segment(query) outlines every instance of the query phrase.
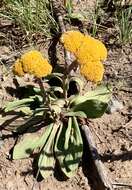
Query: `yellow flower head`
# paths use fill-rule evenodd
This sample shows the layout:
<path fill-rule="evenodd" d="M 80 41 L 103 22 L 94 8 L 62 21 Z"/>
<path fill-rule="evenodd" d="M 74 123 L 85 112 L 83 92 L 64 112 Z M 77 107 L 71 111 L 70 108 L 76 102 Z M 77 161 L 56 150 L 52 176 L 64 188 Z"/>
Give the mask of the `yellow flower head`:
<path fill-rule="evenodd" d="M 72 52 L 76 56 L 79 61 L 80 65 L 82 62 L 81 60 L 86 59 L 90 61 L 96 61 L 94 60 L 100 61 L 104 61 L 106 59 L 107 55 L 107 50 L 104 44 L 100 41 L 88 35 L 85 35 L 78 31 L 68 31 L 64 33 L 63 33 L 60 39 L 60 40 L 64 45 L 64 46 L 68 51 Z"/>
<path fill-rule="evenodd" d="M 107 58 L 107 50 L 104 44 L 100 41 L 96 39 L 94 39 L 96 48 L 98 50 L 96 52 L 102 62 L 103 61 Z"/>
<path fill-rule="evenodd" d="M 36 61 L 33 65 L 31 69 L 31 71 L 29 71 L 29 73 L 34 75 L 35 76 L 39 78 L 44 77 L 51 73 L 52 71 L 52 66 L 48 63 L 47 59 L 43 59 L 42 61 L 40 60 Z"/>
<path fill-rule="evenodd" d="M 73 53 L 74 53 L 80 48 L 81 44 L 83 41 L 84 36 L 81 32 L 77 31 L 68 31 L 64 33 L 63 33 L 60 39 L 61 43 L 63 43 L 65 48 L 69 51 Z"/>
<path fill-rule="evenodd" d="M 37 77 L 42 78 L 40 77 L 44 77 L 46 76 L 52 72 L 52 66 L 48 63 L 47 59 L 43 58 L 42 54 L 39 51 L 33 50 L 31 51 L 30 51 L 21 56 L 20 60 L 23 72 L 26 73 L 32 74 Z"/>
<path fill-rule="evenodd" d="M 97 62 L 98 61 L 94 62 L 89 62 L 85 64 L 81 65 L 80 70 L 81 75 L 83 75 L 86 79 L 94 82 L 98 82 L 102 80 L 104 72 L 104 68 L 102 63 L 101 62 Z"/>
<path fill-rule="evenodd" d="M 22 76 L 24 75 L 24 73 L 21 62 L 18 58 L 13 66 L 13 72 L 15 75 Z"/>
<path fill-rule="evenodd" d="M 41 53 L 39 51 L 35 50 L 30 50 L 32 51 L 27 52 L 23 55 L 21 56 L 21 60 L 24 72 L 26 73 L 29 72 L 27 73 L 32 73 L 33 70 L 34 72 L 34 67 L 36 67 L 36 63 L 39 63 L 41 60 L 41 62 L 43 61 L 43 57 Z"/>
<path fill-rule="evenodd" d="M 103 64 L 100 62 L 105 60 L 107 56 L 107 50 L 104 44 L 100 41 L 88 35 L 84 35 L 78 31 L 69 31 L 62 34 L 61 38 L 61 42 L 63 43 L 65 48 L 73 53 L 74 53 L 75 56 L 79 64 L 80 68 L 80 73 L 84 76 L 85 76 L 87 80 L 93 81 L 96 82 L 101 81 L 103 77 L 104 69 Z"/>
<path fill-rule="evenodd" d="M 81 46 L 75 54 L 75 56 L 76 56 L 78 60 L 80 65 L 86 62 L 87 59 L 87 62 L 92 61 L 102 61 L 106 59 L 107 55 L 107 50 L 102 42 L 100 42 L 100 41 L 93 38 L 89 36 L 86 36 L 85 35 L 84 40 Z"/>

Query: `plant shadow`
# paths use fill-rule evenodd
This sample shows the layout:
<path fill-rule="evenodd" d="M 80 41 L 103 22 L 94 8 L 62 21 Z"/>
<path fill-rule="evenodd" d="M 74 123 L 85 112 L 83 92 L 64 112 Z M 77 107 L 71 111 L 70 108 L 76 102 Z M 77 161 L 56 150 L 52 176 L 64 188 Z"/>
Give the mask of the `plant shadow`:
<path fill-rule="evenodd" d="M 91 189 L 98 190 L 102 190 L 104 189 L 104 185 L 102 183 L 96 168 L 94 164 L 94 160 L 93 162 L 92 157 L 88 144 L 85 141 L 84 139 L 84 148 L 82 162 L 82 169 L 85 176 L 87 177 L 89 185 L 90 185 Z M 84 138 L 85 140 L 85 137 Z"/>
<path fill-rule="evenodd" d="M 43 178 L 40 172 L 40 170 L 43 171 L 43 170 L 47 172 L 48 172 L 48 171 L 52 173 L 55 178 L 59 181 L 65 181 L 69 178 L 62 172 L 61 167 L 62 169 L 66 167 L 65 164 L 65 163 L 60 165 L 58 159 L 56 159 L 54 154 L 52 153 L 47 153 L 46 151 L 42 150 L 41 152 L 37 153 L 34 154 L 32 150 L 31 149 L 27 149 L 26 152 L 30 157 L 34 159 L 32 165 L 32 169 L 33 169 L 32 173 L 31 170 L 27 170 L 27 171 L 21 173 L 21 175 L 26 176 L 24 175 L 30 174 L 28 175 L 33 175 L 35 179 L 39 182 L 43 180 Z M 40 153 L 42 156 L 42 154 L 47 156 L 47 158 L 51 159 L 49 158 L 55 159 L 55 165 L 53 166 L 47 165 L 46 167 L 46 165 L 39 167 L 38 166 L 37 162 L 38 164 Z M 73 165 L 79 162 L 77 160 L 82 158 L 80 157 L 77 159 L 71 160 L 70 158 L 67 162 L 68 167 L 66 168 L 70 167 L 69 168 Z M 63 155 L 64 157 L 64 154 L 62 151 L 58 151 L 57 150 L 56 155 L 61 156 Z M 78 153 L 79 149 L 79 147 L 76 148 L 78 149 L 74 152 L 77 153 Z M 66 153 L 65 151 L 65 154 L 68 154 L 68 150 Z"/>
<path fill-rule="evenodd" d="M 54 69 L 57 64 L 58 59 L 57 56 L 57 51 L 56 47 L 59 40 L 59 38 L 60 36 L 53 38 L 51 41 L 48 51 L 49 59 L 51 64 L 53 68 Z"/>

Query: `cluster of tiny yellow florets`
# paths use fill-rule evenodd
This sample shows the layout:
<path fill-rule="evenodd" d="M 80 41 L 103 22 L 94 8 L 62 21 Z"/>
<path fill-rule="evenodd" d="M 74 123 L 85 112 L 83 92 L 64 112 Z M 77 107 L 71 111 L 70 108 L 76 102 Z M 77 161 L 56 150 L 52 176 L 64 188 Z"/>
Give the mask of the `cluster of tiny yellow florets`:
<path fill-rule="evenodd" d="M 13 68 L 13 72 L 19 76 L 23 76 L 26 73 L 28 73 L 33 75 L 39 78 L 44 77 L 51 73 L 52 71 L 52 66 L 48 63 L 47 59 L 44 58 L 40 52 L 36 50 L 31 50 L 33 51 L 30 51 L 21 56 L 21 58 L 16 61 Z"/>
<path fill-rule="evenodd" d="M 95 62 L 89 62 L 85 64 L 80 66 L 80 73 L 88 80 L 96 82 L 101 81 L 103 77 L 104 69 L 103 64 L 101 62 L 97 62 L 97 61 Z"/>
<path fill-rule="evenodd" d="M 80 70 L 81 74 L 85 76 L 88 80 L 96 82 L 101 81 L 103 77 L 104 69 L 103 64 L 100 62 L 105 60 L 107 56 L 107 50 L 106 48 L 102 42 L 92 37 L 87 35 L 87 36 L 83 34 L 78 31 L 68 31 L 63 34 L 62 35 L 60 40 L 64 45 L 64 46 L 66 49 L 74 54 L 80 66 Z"/>
<path fill-rule="evenodd" d="M 77 51 L 79 48 L 81 44 L 81 42 L 83 42 L 84 35 L 78 31 L 68 31 L 64 33 L 63 33 L 60 39 L 60 40 L 64 45 L 65 48 L 69 51 L 73 53 L 77 52 Z"/>

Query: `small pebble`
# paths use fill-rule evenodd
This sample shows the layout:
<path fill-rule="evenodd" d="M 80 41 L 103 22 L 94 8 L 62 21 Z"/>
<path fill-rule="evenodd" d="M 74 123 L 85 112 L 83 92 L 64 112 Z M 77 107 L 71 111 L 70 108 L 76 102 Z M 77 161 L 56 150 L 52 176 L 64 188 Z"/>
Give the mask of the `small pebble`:
<path fill-rule="evenodd" d="M 123 109 L 123 105 L 121 101 L 120 103 L 116 98 L 112 97 L 108 104 L 107 111 L 105 111 L 109 114 L 113 114 L 112 113 L 120 110 Z"/>

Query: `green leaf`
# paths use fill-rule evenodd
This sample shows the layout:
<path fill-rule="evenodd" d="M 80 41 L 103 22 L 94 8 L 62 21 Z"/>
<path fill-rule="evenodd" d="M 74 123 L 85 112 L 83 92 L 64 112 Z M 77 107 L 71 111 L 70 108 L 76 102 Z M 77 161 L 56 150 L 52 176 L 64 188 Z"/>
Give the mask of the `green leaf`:
<path fill-rule="evenodd" d="M 36 108 L 33 113 L 34 113 L 33 116 L 43 116 L 45 111 L 47 111 L 49 109 L 45 107 L 39 107 L 41 108 Z"/>
<path fill-rule="evenodd" d="M 72 121 L 73 119 L 73 126 L 75 134 L 74 136 L 77 142 L 77 144 L 78 144 L 82 146 L 83 144 L 82 138 L 80 130 L 76 117 L 73 117 Z"/>
<path fill-rule="evenodd" d="M 32 115 L 33 113 L 33 111 L 29 108 L 31 107 L 26 106 L 22 107 L 24 106 L 21 107 L 16 110 L 19 112 L 25 113 L 23 114 L 28 115 Z"/>
<path fill-rule="evenodd" d="M 82 111 L 72 112 L 68 111 L 70 112 L 64 113 L 64 116 L 74 116 L 78 117 L 87 118 L 87 115 Z"/>
<path fill-rule="evenodd" d="M 75 172 L 78 167 L 80 160 L 82 156 L 83 146 L 82 140 L 78 124 L 77 123 L 74 118 L 70 117 L 68 121 L 68 125 L 66 129 L 66 126 L 61 126 L 57 135 L 55 146 L 55 154 L 60 164 L 61 169 L 66 176 L 69 177 L 73 176 Z"/>
<path fill-rule="evenodd" d="M 37 124 L 41 123 L 41 122 L 43 119 L 43 115 L 39 115 L 35 114 L 37 115 L 33 115 L 28 118 L 29 119 L 26 118 L 24 123 L 23 123 L 19 125 L 13 125 L 14 131 L 15 132 L 19 134 L 23 134 L 24 132 L 28 130 L 29 131 L 30 129 L 30 132 L 35 132 L 37 128 Z"/>
<path fill-rule="evenodd" d="M 55 155 L 59 162 L 61 169 L 66 175 L 67 176 L 66 172 L 66 168 L 64 162 L 64 161 L 66 154 L 67 150 L 64 149 L 64 145 L 66 144 L 65 141 L 66 137 L 65 133 L 66 135 L 66 126 L 60 125 L 59 130 L 57 134 L 56 140 L 55 143 L 55 147 L 54 149 Z"/>
<path fill-rule="evenodd" d="M 34 87 L 33 89 L 36 94 L 37 94 L 41 93 L 41 89 L 37 87 Z"/>
<path fill-rule="evenodd" d="M 108 87 L 104 86 L 101 86 L 96 89 L 87 93 L 83 96 L 78 96 L 72 100 L 71 101 L 71 112 L 76 112 L 80 111 L 84 112 L 87 116 L 89 118 L 97 118 L 102 116 L 106 110 L 108 105 L 108 103 L 111 97 L 111 91 Z"/>
<path fill-rule="evenodd" d="M 72 117 L 72 128 L 71 141 L 69 145 L 70 154 L 67 154 L 65 158 L 65 162 L 67 166 L 67 169 L 69 169 L 69 177 L 73 175 L 77 169 L 81 158 L 82 158 L 83 147 L 83 143 L 79 127 L 78 123 L 76 119 L 76 117 Z M 73 161 L 73 162 L 71 165 L 70 163 L 72 159 Z"/>
<path fill-rule="evenodd" d="M 88 92 L 83 96 L 85 96 L 90 99 L 96 99 L 106 103 L 108 103 L 108 102 L 110 99 L 112 94 L 112 90 L 110 86 L 106 85 L 108 86 L 99 85 L 101 86 L 97 86 L 97 88 L 95 90 Z"/>
<path fill-rule="evenodd" d="M 58 129 L 59 124 L 53 124 L 52 127 L 53 125 L 52 131 L 48 139 L 48 140 L 45 145 L 39 157 L 38 165 L 39 169 L 40 172 L 43 177 L 46 178 L 50 176 L 53 172 L 54 167 L 55 163 L 55 160 L 53 151 L 54 145 L 54 141 L 56 134 L 56 133 Z"/>
<path fill-rule="evenodd" d="M 28 130 L 29 131 L 30 129 L 30 132 L 34 132 L 38 130 L 39 129 L 41 129 L 38 126 L 39 123 L 40 125 L 42 121 L 43 121 L 45 113 L 47 113 L 48 108 L 41 107 L 43 108 L 36 108 L 31 116 L 27 118 L 24 118 L 24 120 L 25 122 L 21 124 L 18 125 L 17 123 L 16 125 L 14 124 L 12 125 L 14 133 L 15 132 L 21 134 Z"/>
<path fill-rule="evenodd" d="M 19 143 L 16 144 L 13 150 L 13 159 L 20 159 L 29 157 L 32 152 L 37 148 L 41 148 L 46 142 L 50 134 L 52 129 L 52 125 L 49 125 L 45 130 L 42 136 L 40 137 L 37 135 L 33 133 L 30 133 L 23 135 L 19 142 Z"/>
<path fill-rule="evenodd" d="M 82 111 L 86 114 L 88 118 L 97 118 L 102 116 L 103 115 L 107 108 L 108 104 L 97 100 L 92 99 L 94 100 L 86 100 L 86 101 L 79 104 L 75 106 L 75 107 L 71 110 L 75 112 Z"/>
<path fill-rule="evenodd" d="M 71 107 L 86 101 L 86 100 L 90 100 L 92 99 L 101 101 L 105 103 L 108 103 L 109 99 L 110 101 L 111 95 L 112 93 L 110 88 L 107 86 L 101 86 L 103 85 L 99 86 L 94 90 L 92 90 L 86 93 L 82 96 L 79 95 L 72 99 L 71 99 L 70 103 Z"/>
<path fill-rule="evenodd" d="M 31 116 L 27 118 L 27 116 L 23 118 L 24 120 L 24 122 L 17 124 L 13 123 L 9 125 L 12 127 L 12 131 L 13 131 L 19 134 L 23 134 L 24 132 L 28 130 L 29 131 L 30 129 L 30 132 L 34 132 L 38 130 L 39 129 L 41 128 L 37 125 L 40 124 L 42 123 L 40 122 L 42 122 L 44 118 L 44 114 L 47 113 L 48 108 L 37 108 L 33 111 L 32 115 L 29 115 Z"/>
<path fill-rule="evenodd" d="M 81 93 L 84 86 L 84 84 L 83 80 L 79 79 L 81 78 L 76 77 L 72 77 L 70 80 L 70 82 L 73 81 L 77 84 L 79 88 L 79 92 Z"/>
<path fill-rule="evenodd" d="M 69 146 L 69 141 L 71 132 L 72 124 L 72 119 L 73 118 L 69 117 L 67 131 L 66 129 L 65 138 L 66 136 L 64 144 L 64 149 L 67 150 Z"/>
<path fill-rule="evenodd" d="M 78 13 L 71 13 L 70 16 L 71 19 L 77 19 L 81 21 L 85 20 L 85 18 L 82 14 Z"/>
<path fill-rule="evenodd" d="M 56 86 L 52 86 L 51 88 L 54 92 L 58 92 L 63 93 L 63 89 L 60 87 Z"/>
<path fill-rule="evenodd" d="M 43 97 L 40 95 L 35 95 L 34 98 L 34 100 L 38 101 L 40 103 L 44 102 L 43 101 Z"/>
<path fill-rule="evenodd" d="M 28 105 L 29 104 L 35 100 L 32 98 L 25 98 L 21 100 L 16 100 L 12 102 L 7 103 L 7 105 L 5 105 L 4 111 L 7 112 L 14 110 L 17 110 L 15 109 L 19 108 L 23 106 L 24 107 Z"/>

